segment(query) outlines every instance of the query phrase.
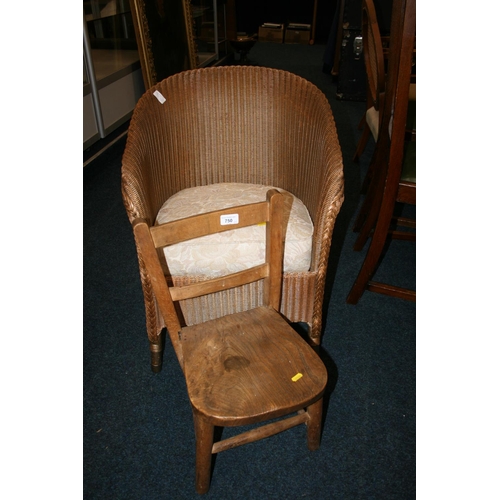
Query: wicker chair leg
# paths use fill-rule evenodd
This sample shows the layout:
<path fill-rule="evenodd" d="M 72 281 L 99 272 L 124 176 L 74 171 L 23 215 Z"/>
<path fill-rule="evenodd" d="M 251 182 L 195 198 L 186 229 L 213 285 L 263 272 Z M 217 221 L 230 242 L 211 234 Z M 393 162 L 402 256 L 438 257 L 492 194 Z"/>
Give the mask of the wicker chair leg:
<path fill-rule="evenodd" d="M 319 355 L 321 346 L 321 340 L 320 331 L 317 336 L 313 337 L 310 334 L 308 341 L 309 344 L 314 351 Z"/>
<path fill-rule="evenodd" d="M 158 342 L 150 342 L 151 362 L 151 368 L 154 373 L 158 373 L 162 371 L 163 355 L 164 346 L 163 337 L 161 333 L 158 337 Z"/>

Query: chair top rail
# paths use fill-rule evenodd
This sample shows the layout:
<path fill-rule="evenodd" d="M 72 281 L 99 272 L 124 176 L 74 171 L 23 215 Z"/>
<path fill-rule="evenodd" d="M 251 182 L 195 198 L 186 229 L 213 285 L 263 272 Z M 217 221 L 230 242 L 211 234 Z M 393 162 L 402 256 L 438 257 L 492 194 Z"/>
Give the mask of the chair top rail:
<path fill-rule="evenodd" d="M 267 222 L 269 219 L 268 205 L 266 201 L 204 213 L 179 220 L 172 221 L 151 228 L 151 234 L 156 248 L 158 248 L 204 236 Z"/>

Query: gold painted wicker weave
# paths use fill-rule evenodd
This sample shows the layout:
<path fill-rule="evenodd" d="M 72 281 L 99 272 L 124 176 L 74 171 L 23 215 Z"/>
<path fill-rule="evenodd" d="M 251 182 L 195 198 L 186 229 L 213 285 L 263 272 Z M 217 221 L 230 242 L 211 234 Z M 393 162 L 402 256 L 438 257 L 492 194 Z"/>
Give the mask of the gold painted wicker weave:
<path fill-rule="evenodd" d="M 261 67 L 232 66 L 206 68 L 181 72 L 162 81 L 147 91 L 138 102 L 131 121 L 122 167 L 122 190 L 125 205 L 130 222 L 141 217 L 153 225 L 160 207 L 172 195 L 185 188 L 225 182 L 250 183 L 279 187 L 291 192 L 306 205 L 314 225 L 312 259 L 310 271 L 284 274 L 281 313 L 291 321 L 308 323 L 312 344 L 320 345 L 324 288 L 333 228 L 344 198 L 344 184 L 342 155 L 330 106 L 324 94 L 310 82 L 289 72 Z M 256 305 L 256 284 L 214 295 L 203 302 L 183 303 L 183 311 L 187 324 L 193 324 Z M 148 275 L 139 254 L 139 264 L 146 308 L 147 331 L 151 349 L 153 371 L 161 369 L 161 331 L 165 324 L 158 312 Z M 175 285 L 204 279 L 196 276 L 187 278 L 174 278 Z M 162 105 L 154 94 L 158 90 L 166 100 Z"/>

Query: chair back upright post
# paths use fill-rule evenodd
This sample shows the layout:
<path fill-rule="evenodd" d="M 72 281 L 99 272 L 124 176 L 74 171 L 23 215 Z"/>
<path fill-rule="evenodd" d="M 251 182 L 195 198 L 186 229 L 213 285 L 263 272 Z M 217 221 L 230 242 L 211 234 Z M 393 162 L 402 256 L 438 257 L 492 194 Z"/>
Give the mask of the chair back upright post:
<path fill-rule="evenodd" d="M 362 9 L 362 24 L 363 48 L 364 58 L 367 76 L 367 81 L 370 101 L 377 111 L 383 109 L 383 100 L 385 89 L 385 75 L 384 54 L 380 32 L 375 7 L 373 0 L 363 0 Z"/>
<path fill-rule="evenodd" d="M 387 206 L 394 205 L 399 187 L 404 156 L 406 127 L 412 66 L 412 59 L 415 36 L 416 18 L 415 0 L 394 0 L 392 16 L 394 20 L 391 25 L 391 46 L 389 52 L 389 64 L 387 80 L 387 97 L 382 115 L 381 132 L 383 142 L 380 155 L 387 153 L 387 161 L 381 162 L 385 167 L 384 173 L 387 179 L 384 188 L 384 199 Z"/>
<path fill-rule="evenodd" d="M 363 128 L 362 136 L 359 140 L 354 156 L 353 161 L 357 162 L 364 150 L 371 134 L 377 142 L 381 118 L 381 111 L 383 108 L 385 88 L 385 57 L 375 7 L 373 0 L 363 0 L 362 5 L 362 23 L 363 55 L 366 74 L 367 86 L 366 109 L 358 128 Z M 362 188 L 365 190 L 366 186 Z"/>
<path fill-rule="evenodd" d="M 284 202 L 283 197 L 277 190 L 270 190 L 267 194 L 267 202 L 269 211 L 269 215 L 266 224 L 266 261 L 269 267 L 269 275 L 264 284 L 264 304 L 280 312 L 281 300 L 282 276 L 284 253 L 284 225 L 283 214 Z"/>

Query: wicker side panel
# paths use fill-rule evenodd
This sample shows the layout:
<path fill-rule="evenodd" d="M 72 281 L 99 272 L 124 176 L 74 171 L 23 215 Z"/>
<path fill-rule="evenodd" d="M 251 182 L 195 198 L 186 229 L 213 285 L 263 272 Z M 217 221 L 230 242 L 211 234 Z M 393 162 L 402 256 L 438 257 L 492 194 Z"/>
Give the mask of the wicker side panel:
<path fill-rule="evenodd" d="M 160 344 L 160 339 L 159 335 L 162 329 L 165 325 L 158 306 L 150 279 L 148 275 L 138 246 L 136 245 L 139 267 L 144 299 L 147 331 L 149 341 L 154 344 Z"/>
<path fill-rule="evenodd" d="M 284 274 L 282 293 L 281 312 L 290 322 L 304 322 L 311 325 L 313 318 L 314 295 L 317 273 L 309 272 L 305 273 L 290 273 Z"/>

